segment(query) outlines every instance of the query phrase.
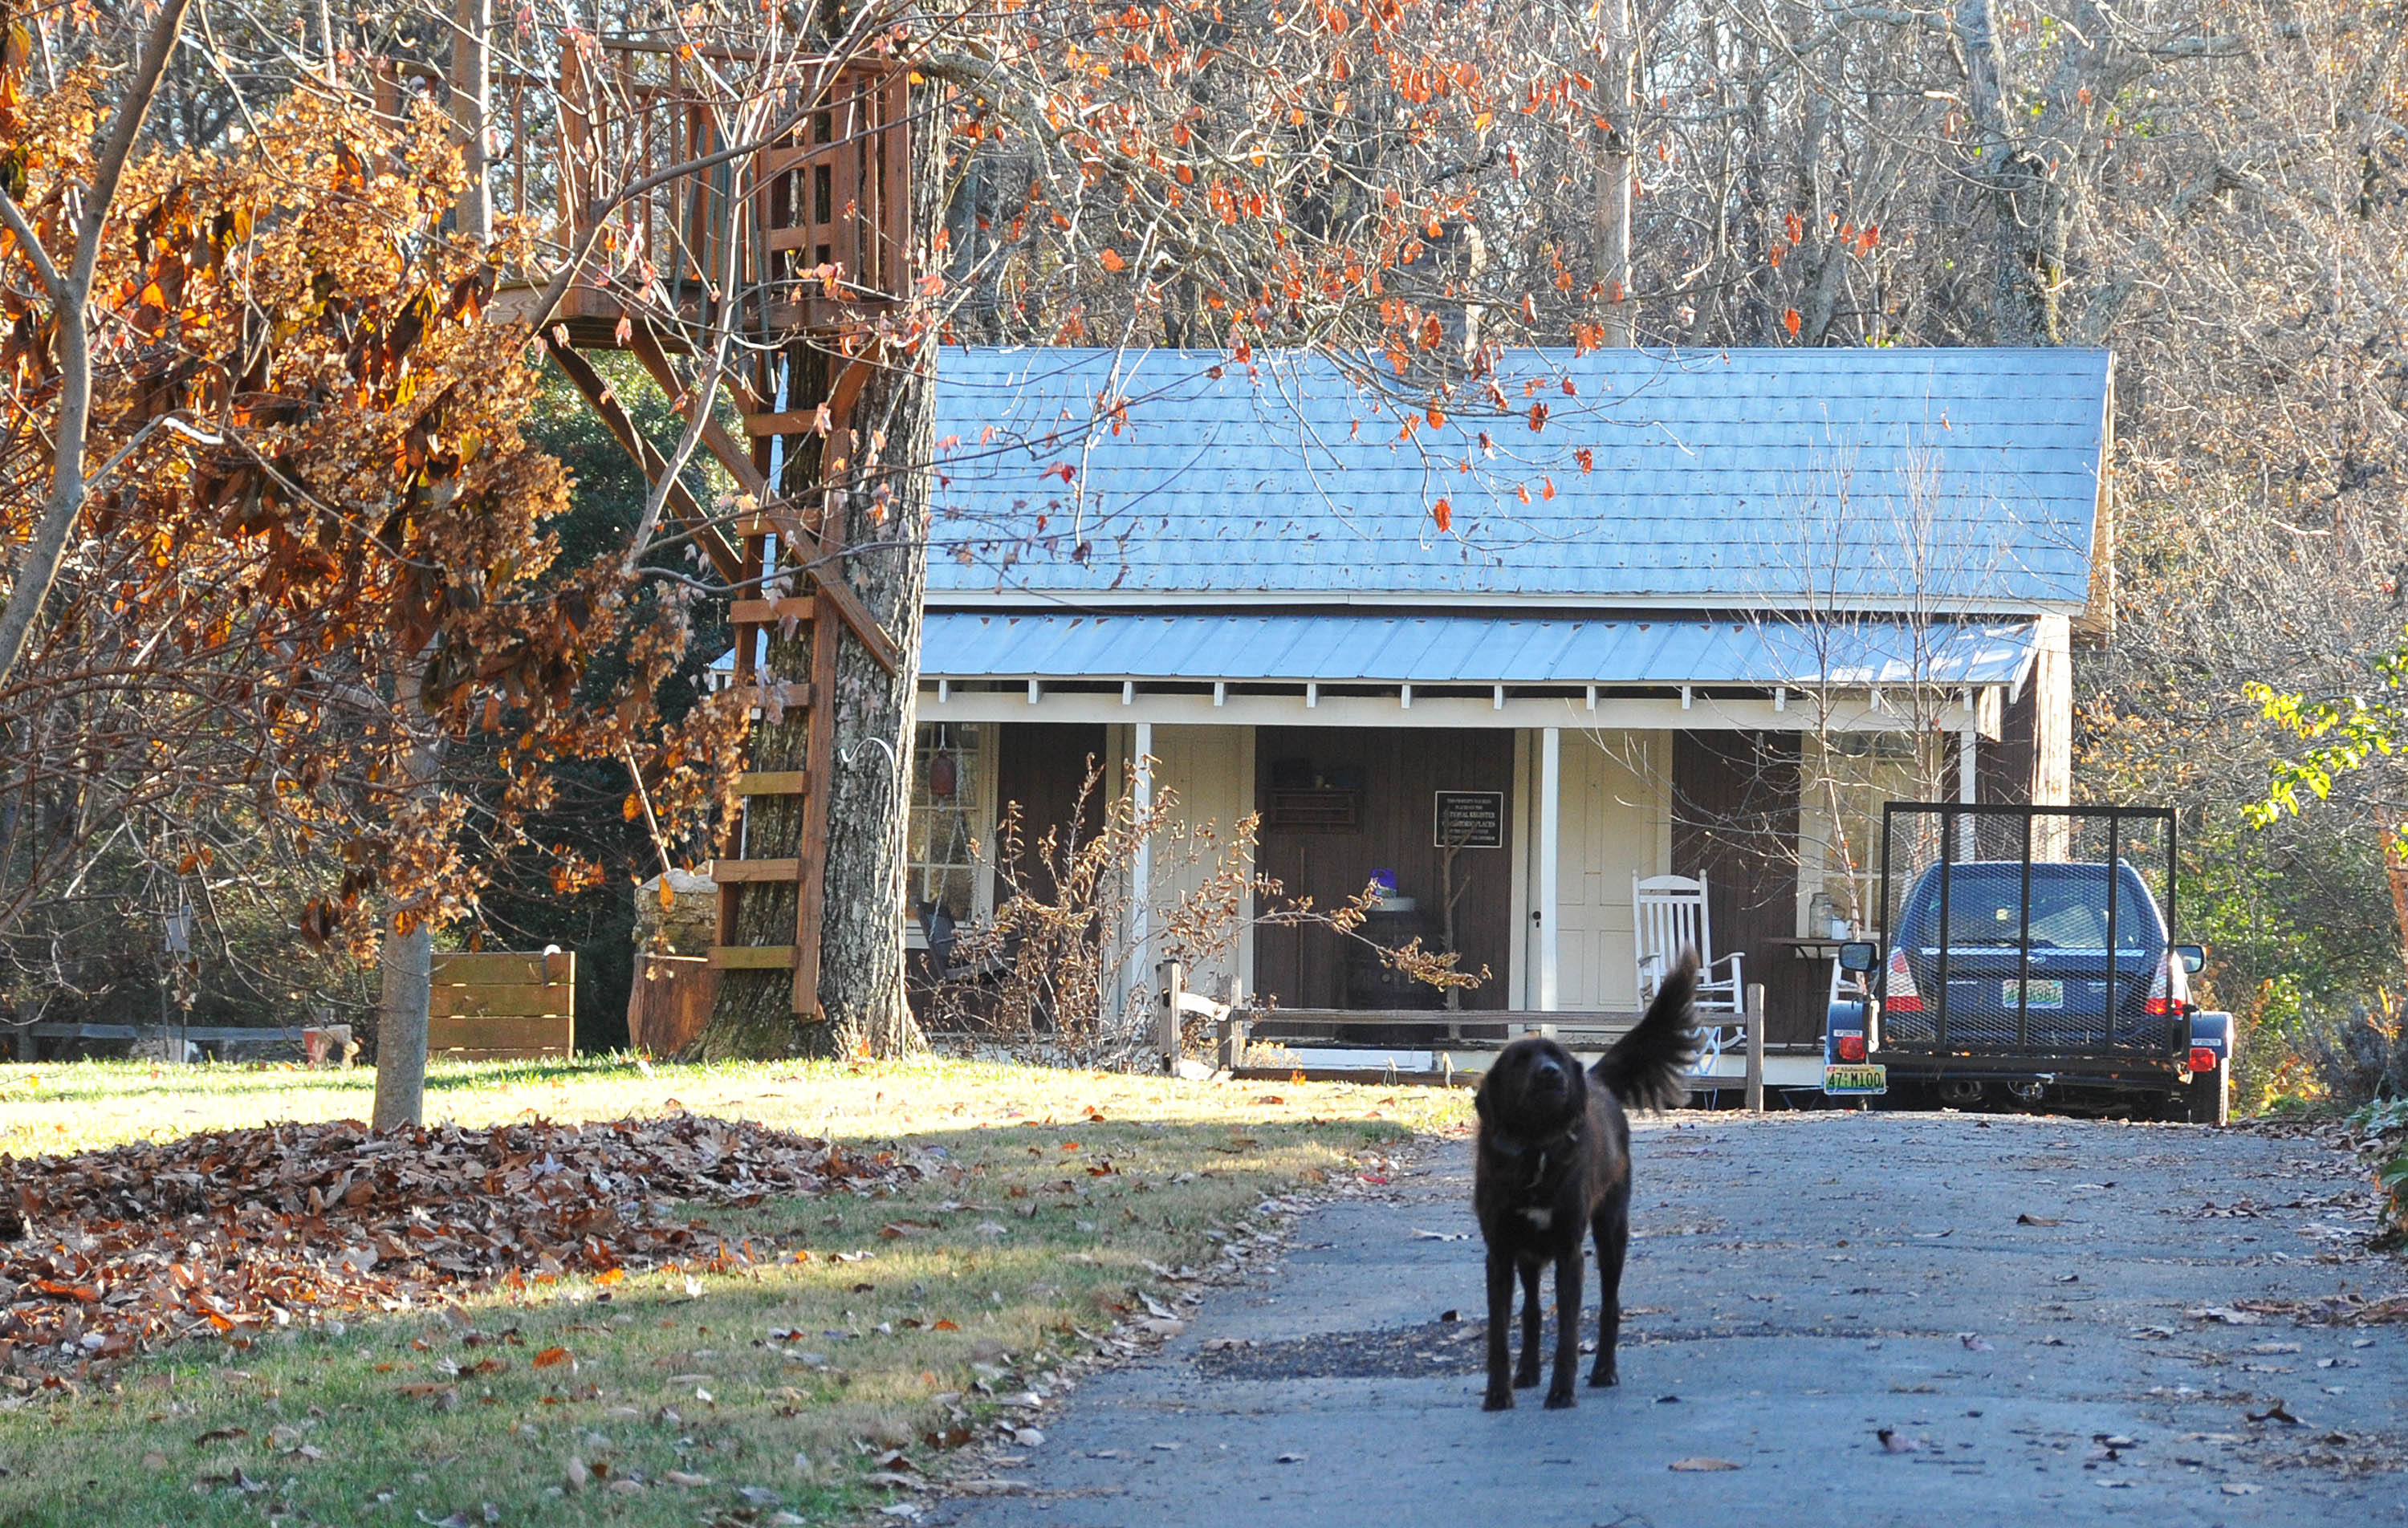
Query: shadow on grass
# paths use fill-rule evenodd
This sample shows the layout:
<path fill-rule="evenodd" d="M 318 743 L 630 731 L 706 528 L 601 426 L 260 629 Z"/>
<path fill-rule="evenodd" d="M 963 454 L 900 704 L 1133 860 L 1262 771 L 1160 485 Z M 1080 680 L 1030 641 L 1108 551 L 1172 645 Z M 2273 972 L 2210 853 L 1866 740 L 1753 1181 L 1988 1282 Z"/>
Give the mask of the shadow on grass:
<path fill-rule="evenodd" d="M 509 1524 L 661 1524 L 766 1520 L 777 1508 L 830 1522 L 888 1500 L 862 1478 L 887 1449 L 904 1448 L 915 1465 L 943 1471 L 946 1445 L 1042 1419 L 1011 1398 L 1060 1389 L 1053 1372 L 1123 1318 L 1147 1315 L 1138 1291 L 1172 1304 L 1190 1284 L 1151 1271 L 1240 1263 L 1208 1233 L 1236 1233 L 1268 1195 L 1352 1171 L 1359 1152 L 1396 1143 L 1406 1132 L 1386 1121 L 1098 1120 L 868 1132 L 868 1143 L 908 1154 L 928 1176 L 901 1191 L 765 1199 L 748 1207 L 693 1207 L 692 1218 L 752 1251 L 750 1263 L 464 1290 L 459 1309 L 296 1314 L 293 1325 L 227 1341 L 189 1341 L 82 1382 L 72 1397 L 33 1397 L 0 1419 L 0 1524 L 128 1522 L 288 1523 L 480 1520 L 486 1502 Z M 608 1471 L 569 1492 L 569 1458 Z"/>

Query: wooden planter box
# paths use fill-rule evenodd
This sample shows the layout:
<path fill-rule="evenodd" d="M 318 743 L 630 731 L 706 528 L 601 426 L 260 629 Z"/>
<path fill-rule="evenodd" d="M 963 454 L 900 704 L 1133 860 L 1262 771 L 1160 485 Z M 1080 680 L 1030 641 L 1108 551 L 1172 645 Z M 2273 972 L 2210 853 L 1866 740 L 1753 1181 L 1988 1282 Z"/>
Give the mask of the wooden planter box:
<path fill-rule="evenodd" d="M 428 1042 L 429 1055 L 468 1060 L 566 1059 L 573 1051 L 575 966 L 574 953 L 437 952 L 434 957 Z"/>

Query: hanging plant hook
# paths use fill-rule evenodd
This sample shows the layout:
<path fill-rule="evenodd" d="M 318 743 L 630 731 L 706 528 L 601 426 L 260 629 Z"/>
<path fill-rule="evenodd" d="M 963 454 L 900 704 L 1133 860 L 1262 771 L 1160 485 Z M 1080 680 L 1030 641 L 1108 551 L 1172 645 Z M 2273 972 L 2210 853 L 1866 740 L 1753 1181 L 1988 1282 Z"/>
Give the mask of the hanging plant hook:
<path fill-rule="evenodd" d="M 854 764 L 856 755 L 863 746 L 873 746 L 885 754 L 890 769 L 900 769 L 900 763 L 894 749 L 883 737 L 868 736 L 857 740 L 853 744 L 838 750 L 838 762 L 850 769 Z"/>

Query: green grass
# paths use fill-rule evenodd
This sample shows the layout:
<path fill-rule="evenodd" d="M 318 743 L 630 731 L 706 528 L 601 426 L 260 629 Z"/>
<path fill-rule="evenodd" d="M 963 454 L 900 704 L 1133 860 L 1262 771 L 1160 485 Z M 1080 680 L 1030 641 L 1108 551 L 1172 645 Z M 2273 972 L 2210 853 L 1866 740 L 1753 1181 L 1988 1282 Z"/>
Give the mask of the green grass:
<path fill-rule="evenodd" d="M 975 1389 L 1048 1388 L 1045 1376 L 1140 1306 L 1136 1293 L 1175 1294 L 1146 1264 L 1209 1266 L 1266 1194 L 1353 1170 L 1417 1132 L 1454 1127 L 1469 1114 L 1467 1094 L 1326 1084 L 1197 1083 L 928 1059 L 897 1064 L 774 1064 L 702 1068 L 617 1064 L 440 1067 L 429 1085 L 428 1116 L 474 1125 L 535 1113 L 559 1120 L 614 1118 L 679 1107 L 917 1153 L 930 1177 L 892 1196 L 781 1200 L 695 1216 L 754 1241 L 763 1260 L 747 1268 L 634 1275 L 607 1289 L 575 1278 L 467 1295 L 456 1311 L 377 1311 L 267 1334 L 248 1347 L 186 1343 L 60 1392 L 0 1392 L 0 1524 L 414 1523 L 494 1506 L 502 1523 L 676 1523 L 844 1518 L 886 1496 L 859 1479 L 887 1448 L 941 1473 L 948 1452 L 924 1436 L 965 1427 L 987 1437 L 1009 1413 Z M 0 1070 L 0 1151 L 64 1150 L 280 1120 L 366 1116 L 371 1080 L 363 1074 L 80 1064 Z M 661 1482 L 673 1470 L 710 1484 L 566 1490 L 570 1457 Z M 575 1361 L 534 1368 L 535 1356 L 558 1346 Z M 812 1334 L 791 1345 L 768 1340 L 773 1327 Z M 497 1370 L 452 1375 L 489 1358 Z"/>

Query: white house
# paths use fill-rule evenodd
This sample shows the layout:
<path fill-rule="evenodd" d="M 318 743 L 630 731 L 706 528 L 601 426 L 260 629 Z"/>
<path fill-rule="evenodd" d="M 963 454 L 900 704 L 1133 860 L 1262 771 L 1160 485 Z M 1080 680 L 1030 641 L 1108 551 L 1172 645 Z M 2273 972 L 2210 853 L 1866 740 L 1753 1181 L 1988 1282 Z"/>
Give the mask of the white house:
<path fill-rule="evenodd" d="M 1426 914 L 1438 901 L 1440 814 L 1466 839 L 1456 949 L 1494 978 L 1465 997 L 1472 1009 L 1620 1010 L 1636 1001 L 1632 879 L 1671 871 L 1708 881 L 1717 949 L 1744 950 L 1777 1043 L 1817 1037 L 1833 929 L 1862 916 L 1878 866 L 1882 799 L 2064 800 L 2071 729 L 2068 646 L 2104 621 L 2112 361 L 2100 350 L 1510 350 L 1431 408 L 1426 383 L 1304 353 L 948 349 L 939 366 L 940 491 L 925 614 L 911 893 L 966 920 L 993 905 L 996 871 L 971 854 L 1009 799 L 1039 824 L 1065 817 L 1091 754 L 1114 780 L 1140 756 L 1193 820 L 1261 816 L 1261 867 L 1326 907 L 1385 870 Z M 1261 928 L 1219 978 L 1290 1007 L 1387 1007 L 1327 931 Z"/>

